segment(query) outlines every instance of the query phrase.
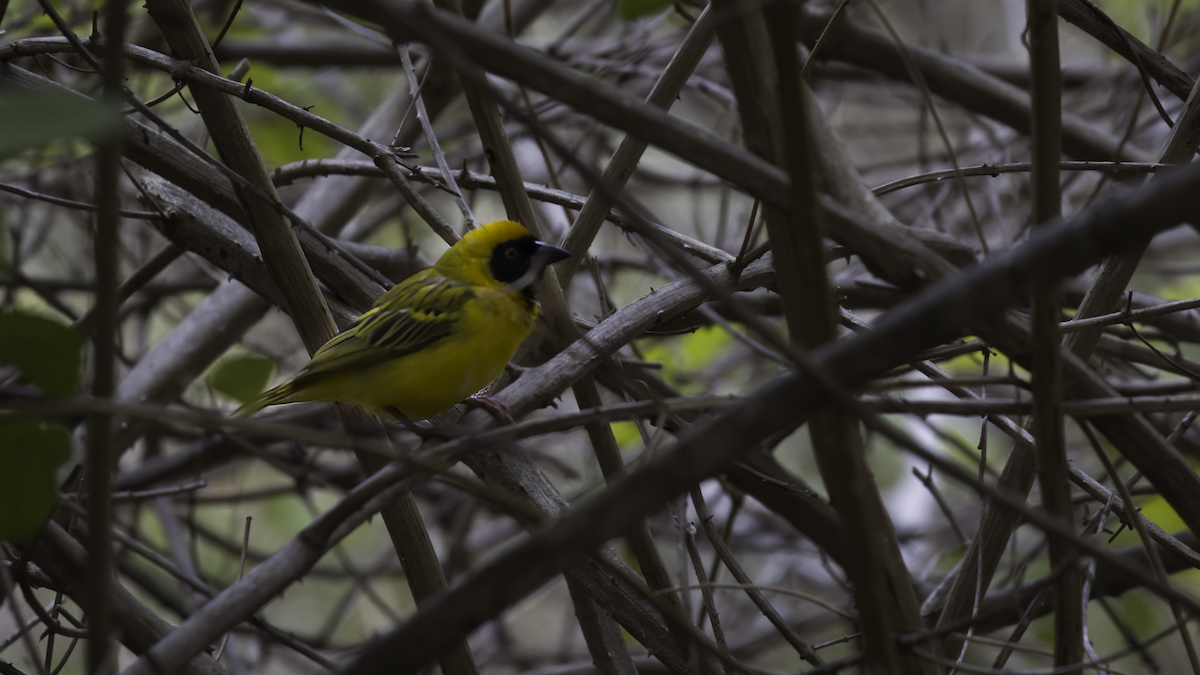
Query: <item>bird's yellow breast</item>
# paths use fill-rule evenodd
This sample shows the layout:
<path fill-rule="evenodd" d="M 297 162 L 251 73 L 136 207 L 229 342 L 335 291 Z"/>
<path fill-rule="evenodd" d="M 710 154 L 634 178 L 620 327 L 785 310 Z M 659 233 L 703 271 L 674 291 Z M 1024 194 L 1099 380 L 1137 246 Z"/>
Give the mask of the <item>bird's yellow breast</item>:
<path fill-rule="evenodd" d="M 362 405 L 382 416 L 394 408 L 411 420 L 422 420 L 445 412 L 464 399 L 476 393 L 496 379 L 532 329 L 536 314 L 519 293 L 503 294 L 489 289 L 476 289 L 476 300 L 466 304 L 453 334 L 417 352 L 387 361 L 369 369 L 331 374 L 320 383 L 321 397 Z"/>

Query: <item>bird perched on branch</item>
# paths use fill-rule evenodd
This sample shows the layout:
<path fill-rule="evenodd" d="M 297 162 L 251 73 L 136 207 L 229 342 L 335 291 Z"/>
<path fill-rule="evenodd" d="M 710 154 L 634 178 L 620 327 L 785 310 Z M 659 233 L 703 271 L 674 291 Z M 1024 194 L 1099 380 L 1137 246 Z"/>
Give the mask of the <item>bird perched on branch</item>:
<path fill-rule="evenodd" d="M 266 406 L 303 401 L 329 400 L 361 405 L 380 415 L 391 412 L 413 422 L 443 413 L 495 380 L 532 330 L 540 308 L 531 289 L 547 266 L 570 256 L 566 250 L 537 240 L 523 225 L 505 220 L 489 223 L 466 234 L 431 267 L 419 272 L 388 291 L 349 328 L 331 339 L 316 352 L 307 366 L 294 378 L 262 394 L 259 399 L 237 411 L 241 415 L 251 414 Z"/>

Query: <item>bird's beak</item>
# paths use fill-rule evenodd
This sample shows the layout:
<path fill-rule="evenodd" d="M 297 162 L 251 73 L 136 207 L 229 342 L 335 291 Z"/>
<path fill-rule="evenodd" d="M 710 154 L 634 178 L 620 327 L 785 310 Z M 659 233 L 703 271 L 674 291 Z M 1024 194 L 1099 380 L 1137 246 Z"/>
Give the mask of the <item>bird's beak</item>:
<path fill-rule="evenodd" d="M 530 286 L 541 278 L 546 267 L 554 263 L 566 259 L 572 255 L 569 251 L 560 247 L 537 241 L 536 243 L 537 249 L 532 258 L 529 270 L 508 286 L 513 290 L 521 290 Z"/>
<path fill-rule="evenodd" d="M 534 256 L 531 267 L 540 271 L 549 265 L 567 258 L 572 254 L 566 249 L 539 241 L 535 244 L 538 248 Z"/>

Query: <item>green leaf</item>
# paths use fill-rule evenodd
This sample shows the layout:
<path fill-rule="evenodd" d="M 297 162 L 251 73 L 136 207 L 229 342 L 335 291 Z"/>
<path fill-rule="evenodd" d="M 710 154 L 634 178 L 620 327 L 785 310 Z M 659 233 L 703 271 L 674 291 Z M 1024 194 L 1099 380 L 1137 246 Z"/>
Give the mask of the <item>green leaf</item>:
<path fill-rule="evenodd" d="M 216 391 L 244 404 L 252 403 L 262 393 L 273 370 L 273 362 L 269 359 L 255 353 L 224 357 L 211 369 L 207 379 L 210 386 Z"/>
<path fill-rule="evenodd" d="M 0 541 L 26 541 L 34 535 L 50 515 L 56 501 L 57 484 L 54 471 L 71 455 L 71 435 L 65 428 L 55 425 L 46 425 L 27 419 L 0 419 Z"/>
<path fill-rule="evenodd" d="M 667 340 L 648 340 L 643 355 L 648 360 L 662 363 L 662 374 L 666 380 L 689 394 L 710 393 L 710 385 L 701 375 L 713 365 L 734 343 L 734 339 L 723 327 L 707 326 L 690 333 Z"/>
<path fill-rule="evenodd" d="M 95 141 L 109 137 L 119 131 L 123 122 L 119 108 L 81 97 L 39 92 L 7 90 L 0 97 L 0 156 L 5 157 L 26 149 L 38 147 L 58 138 L 83 136 Z"/>
<path fill-rule="evenodd" d="M 618 0 L 618 11 L 619 15 L 623 20 L 630 21 L 646 16 L 656 14 L 670 7 L 674 4 L 674 0 Z"/>
<path fill-rule="evenodd" d="M 0 311 L 0 362 L 17 368 L 30 383 L 56 398 L 64 398 L 75 394 L 80 374 L 82 357 L 82 336 L 73 328 L 42 316 L 19 310 L 5 309 Z"/>

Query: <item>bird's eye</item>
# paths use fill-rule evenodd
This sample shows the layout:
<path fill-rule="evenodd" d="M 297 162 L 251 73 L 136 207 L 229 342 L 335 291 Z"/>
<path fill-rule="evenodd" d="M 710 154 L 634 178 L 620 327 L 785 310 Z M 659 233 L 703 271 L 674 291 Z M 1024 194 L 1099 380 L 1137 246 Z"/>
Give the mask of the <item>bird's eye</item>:
<path fill-rule="evenodd" d="M 505 251 L 504 254 L 507 259 L 516 261 L 520 257 L 520 253 L 516 247 L 509 246 Z"/>

